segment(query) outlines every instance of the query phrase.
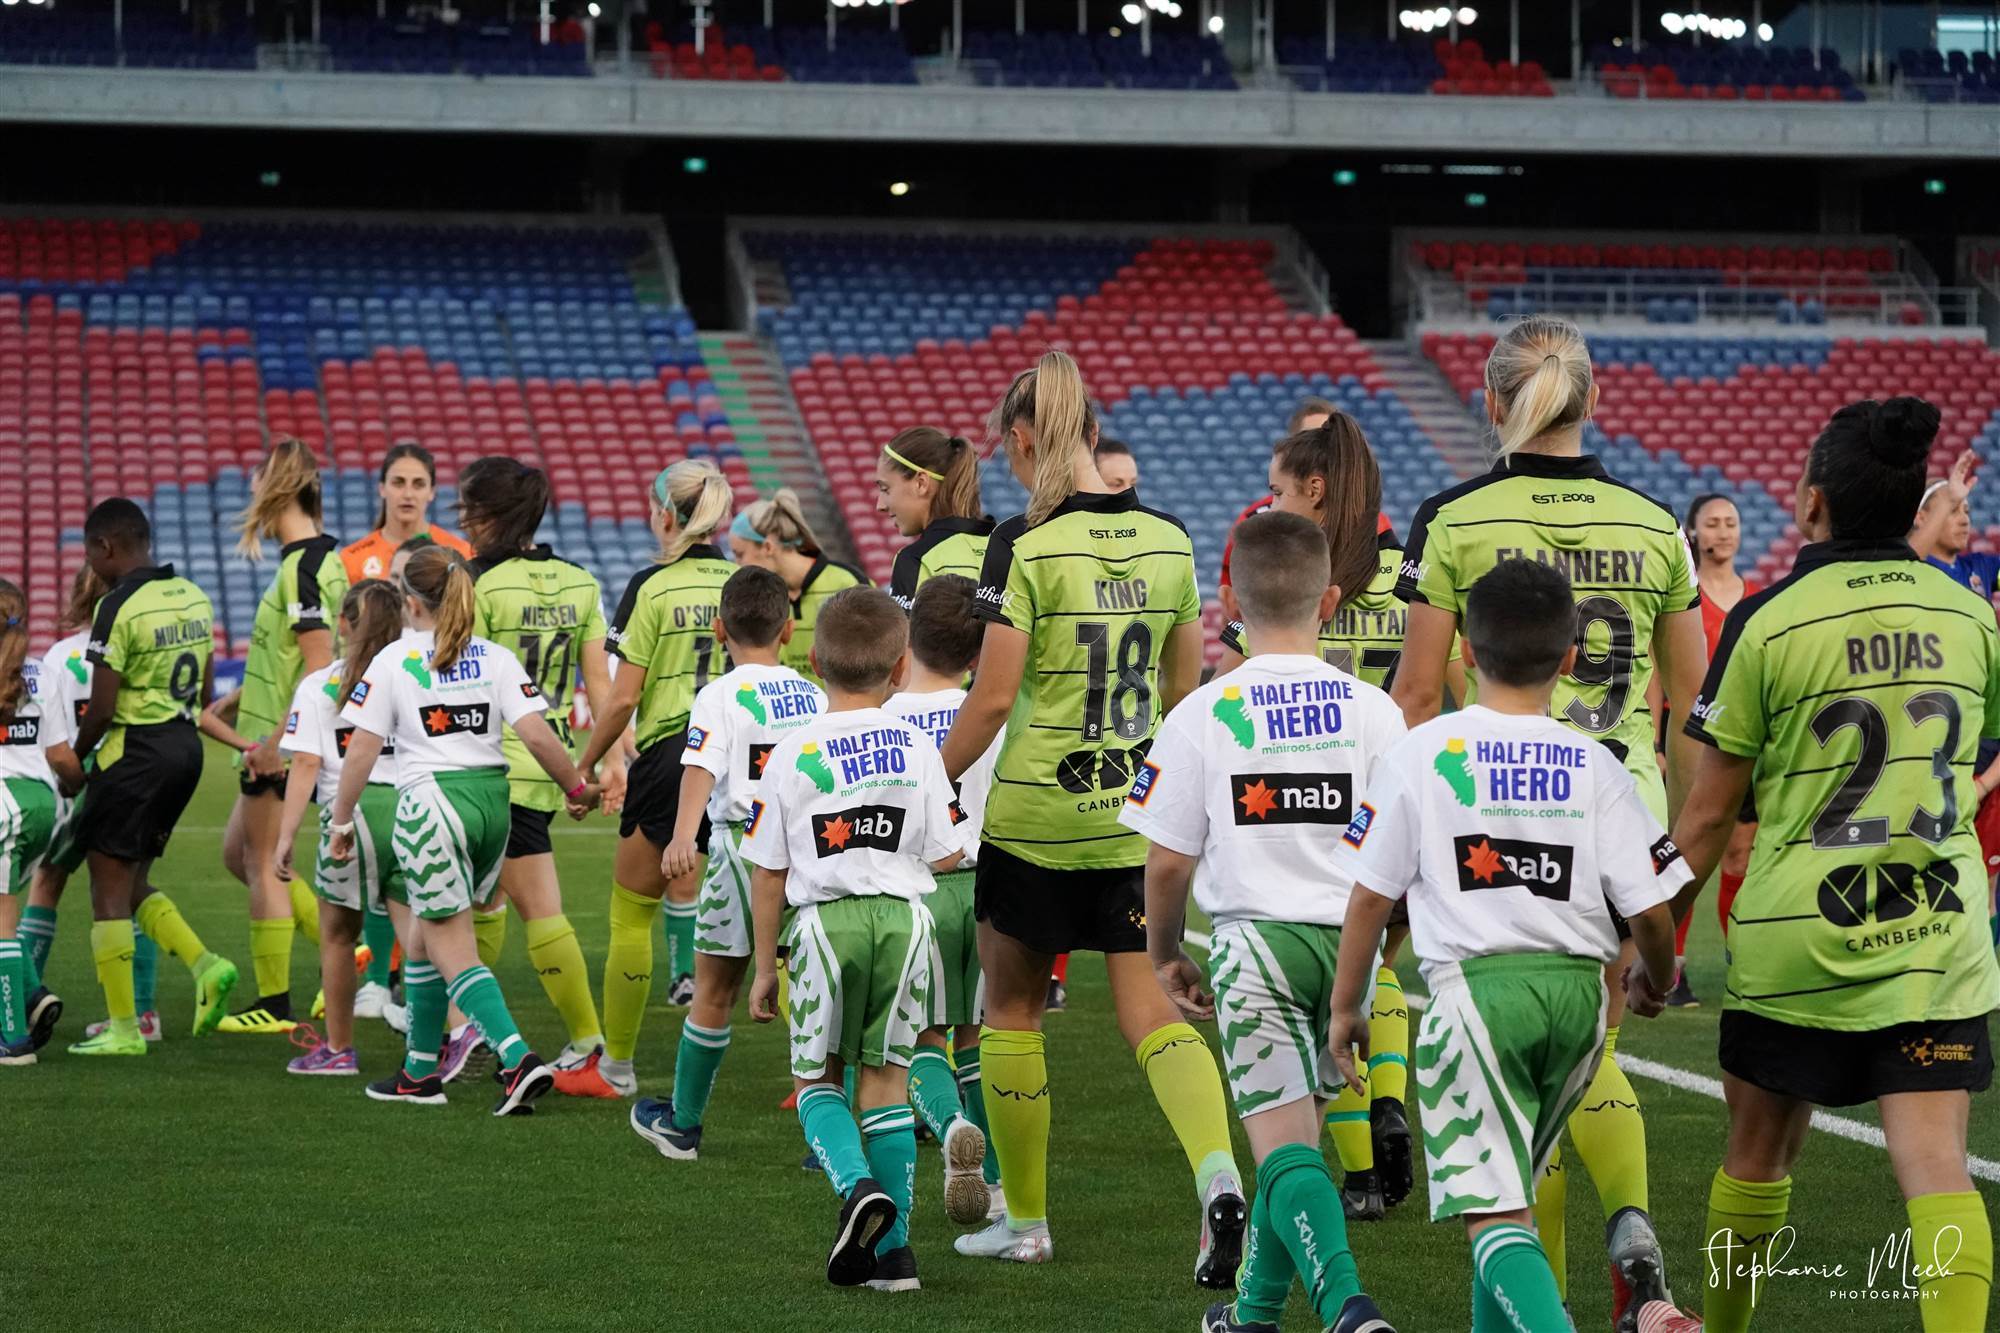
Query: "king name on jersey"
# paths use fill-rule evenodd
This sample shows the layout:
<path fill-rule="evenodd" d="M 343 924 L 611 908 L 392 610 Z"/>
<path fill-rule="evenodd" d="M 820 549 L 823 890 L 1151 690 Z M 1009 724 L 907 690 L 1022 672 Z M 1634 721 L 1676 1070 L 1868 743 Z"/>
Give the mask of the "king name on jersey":
<path fill-rule="evenodd" d="M 1639 584 L 1643 577 L 1648 553 L 1640 550 L 1592 548 L 1501 548 L 1494 550 L 1495 563 L 1513 559 L 1532 560 L 1563 572 L 1572 583 L 1597 586 L 1628 587 Z"/>
<path fill-rule="evenodd" d="M 875 728 L 850 735 L 834 735 L 822 742 L 825 753 L 837 763 L 841 786 L 850 786 L 868 777 L 904 774 L 907 768 L 908 754 L 915 742 L 913 734 L 906 727 Z"/>
<path fill-rule="evenodd" d="M 894 853 L 900 849 L 905 813 L 901 807 L 865 805 L 827 814 L 812 815 L 812 822 L 817 856 L 822 859 L 852 850 L 871 849 Z"/>
<path fill-rule="evenodd" d="M 1344 826 L 1349 822 L 1352 791 L 1350 774 L 1342 773 L 1310 772 L 1263 772 L 1230 776 L 1234 822 L 1240 826 L 1261 826 L 1285 824 L 1323 824 Z"/>
<path fill-rule="evenodd" d="M 1460 891 L 1525 888 L 1538 897 L 1559 901 L 1569 900 L 1574 847 L 1472 834 L 1453 838 Z"/>
<path fill-rule="evenodd" d="M 1093 580 L 1096 610 L 1146 610 L 1148 588 L 1147 581 L 1142 578 Z M 1119 530 L 1113 533 L 1093 529 L 1092 536 L 1132 537 L 1137 535 L 1135 530 Z"/>

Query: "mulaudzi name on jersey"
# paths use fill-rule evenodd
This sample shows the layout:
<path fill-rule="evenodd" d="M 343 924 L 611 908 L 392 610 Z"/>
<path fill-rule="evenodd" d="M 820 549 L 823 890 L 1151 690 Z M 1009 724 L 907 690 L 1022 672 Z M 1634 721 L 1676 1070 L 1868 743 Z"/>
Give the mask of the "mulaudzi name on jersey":
<path fill-rule="evenodd" d="M 1849 636 L 1845 641 L 1847 667 L 1851 675 L 1887 675 L 1898 680 L 1907 672 L 1915 670 L 1940 670 L 1944 665 L 1941 636 L 1936 633 L 1911 632 L 1879 633 L 1866 636 Z"/>
<path fill-rule="evenodd" d="M 0 745 L 13 746 L 25 746 L 39 744 L 40 719 L 38 715 L 20 716 L 7 719 L 4 725 L 4 735 L 0 737 Z"/>
<path fill-rule="evenodd" d="M 1525 888 L 1538 897 L 1564 902 L 1570 898 L 1574 848 L 1568 845 L 1499 838 L 1481 834 L 1455 836 L 1454 843 L 1460 891 Z"/>
<path fill-rule="evenodd" d="M 812 823 L 817 855 L 822 859 L 852 850 L 871 849 L 894 853 L 900 849 L 906 811 L 902 807 L 865 805 L 827 814 L 812 815 Z"/>
<path fill-rule="evenodd" d="M 433 705 L 422 712 L 422 723 L 428 736 L 439 737 L 456 734 L 485 734 L 489 729 L 491 710 L 485 702 L 453 706 Z"/>
<path fill-rule="evenodd" d="M 1351 815 L 1352 787 L 1350 774 L 1318 772 L 1308 773 L 1265 772 L 1230 776 L 1234 822 L 1240 826 L 1295 824 L 1347 825 Z"/>
<path fill-rule="evenodd" d="M 211 621 L 206 619 L 176 621 L 157 627 L 154 632 L 154 648 L 161 649 L 212 641 Z M 100 653 L 104 651 L 103 646 L 93 641 L 92 649 Z"/>

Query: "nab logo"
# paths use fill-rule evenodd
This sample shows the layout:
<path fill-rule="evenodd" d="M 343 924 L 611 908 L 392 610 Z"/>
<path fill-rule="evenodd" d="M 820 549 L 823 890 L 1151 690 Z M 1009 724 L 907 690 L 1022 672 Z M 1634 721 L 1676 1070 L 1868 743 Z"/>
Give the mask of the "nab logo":
<path fill-rule="evenodd" d="M 1319 773 L 1265 773 L 1231 776 L 1233 822 L 1240 826 L 1292 824 L 1320 824 L 1346 826 L 1351 818 L 1351 775 Z"/>
<path fill-rule="evenodd" d="M 1464 835 L 1453 839 L 1460 891 L 1514 888 L 1526 888 L 1537 897 L 1566 902 L 1571 896 L 1573 847 L 1491 837 L 1484 835 Z"/>
<path fill-rule="evenodd" d="M 352 740 L 357 728 L 350 726 L 335 728 L 336 751 L 339 757 L 344 760 L 349 752 Z M 395 752 L 394 738 L 385 738 L 380 753 L 384 757 L 394 756 Z"/>
<path fill-rule="evenodd" d="M 1652 845 L 1651 851 L 1655 875 L 1663 874 L 1678 860 L 1682 858 L 1680 850 L 1670 836 L 1664 835 Z"/>
<path fill-rule="evenodd" d="M 27 716 L 9 719 L 5 725 L 4 738 L 0 738 L 0 745 L 11 746 L 23 746 L 38 745 L 40 716 Z"/>
<path fill-rule="evenodd" d="M 472 704 L 455 707 L 434 706 L 424 712 L 422 719 L 425 732 L 429 737 L 438 738 L 455 734 L 486 734 L 489 729 L 490 707 L 484 704 Z"/>
<path fill-rule="evenodd" d="M 746 771 L 752 780 L 762 780 L 769 757 L 774 747 L 774 743 L 751 743 L 748 748 Z"/>
<path fill-rule="evenodd" d="M 861 806 L 829 814 L 811 816 L 817 855 L 822 859 L 852 850 L 871 849 L 894 853 L 900 849 L 905 813 L 901 807 Z"/>

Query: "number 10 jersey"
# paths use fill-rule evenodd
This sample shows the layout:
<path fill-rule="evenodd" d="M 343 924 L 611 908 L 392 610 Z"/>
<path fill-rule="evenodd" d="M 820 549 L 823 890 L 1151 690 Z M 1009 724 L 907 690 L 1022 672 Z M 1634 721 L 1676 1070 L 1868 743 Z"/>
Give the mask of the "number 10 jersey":
<path fill-rule="evenodd" d="M 1177 518 L 1140 505 L 1133 490 L 1117 494 L 1074 494 L 1033 528 L 1019 515 L 1000 523 L 988 544 L 974 611 L 984 620 L 1013 627 L 1031 636 L 1022 682 L 1005 730 L 986 811 L 983 841 L 1039 866 L 1059 870 L 1133 867 L 1144 863 L 1146 838 L 1118 823 L 1126 793 L 1158 727 L 1158 667 L 1168 632 L 1201 617 L 1190 539 Z"/>
<path fill-rule="evenodd" d="M 583 645 L 604 640 L 607 634 L 598 581 L 588 571 L 558 557 L 543 543 L 498 561 L 482 557 L 468 566 L 475 579 L 474 635 L 492 640 L 513 653 L 547 702 L 546 720 L 566 746 L 572 749 L 569 724 Z M 563 795 L 509 727 L 503 746 L 509 769 L 510 803 L 530 809 L 553 811 L 563 808 Z"/>

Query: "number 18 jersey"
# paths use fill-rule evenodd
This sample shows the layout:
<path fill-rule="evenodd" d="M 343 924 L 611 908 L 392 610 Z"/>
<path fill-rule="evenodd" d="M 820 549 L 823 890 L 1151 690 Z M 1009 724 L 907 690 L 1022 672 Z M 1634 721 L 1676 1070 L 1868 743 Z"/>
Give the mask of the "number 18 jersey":
<path fill-rule="evenodd" d="M 984 841 L 1041 867 L 1066 870 L 1137 866 L 1146 858 L 1147 840 L 1118 822 L 1126 791 L 1158 728 L 1158 665 L 1169 630 L 1200 618 L 1190 538 L 1177 518 L 1141 506 L 1132 490 L 1116 494 L 1074 494 L 1035 527 L 1018 515 L 1000 524 L 990 539 L 974 606 L 981 619 L 1019 629 L 1031 638 L 1021 685 L 1004 733 L 985 816 Z"/>
<path fill-rule="evenodd" d="M 607 632 L 597 579 L 581 567 L 554 556 L 550 546 L 538 545 L 501 560 L 481 558 L 469 565 L 475 580 L 474 635 L 492 640 L 513 653 L 548 704 L 546 719 L 566 747 L 572 746 L 569 725 L 583 645 L 604 640 Z M 509 768 L 510 802 L 528 809 L 553 811 L 563 808 L 562 794 L 509 727 L 503 745 Z"/>
<path fill-rule="evenodd" d="M 2000 1005 L 2000 979 L 1987 922 L 1988 871 L 1972 826 L 1978 802 L 1974 781 L 1978 741 L 2000 731 L 2000 637 L 1987 601 L 1914 556 L 1907 544 L 1839 541 L 1806 546 L 1788 577 L 1732 609 L 1686 731 L 1729 754 L 1755 759 L 1754 790 L 1760 819 L 1748 877 L 1732 908 L 1727 1006 L 1800 1026 L 1853 1030 L 1980 1015 Z"/>
<path fill-rule="evenodd" d="M 1686 543 L 1674 515 L 1660 503 L 1610 477 L 1596 457 L 1516 454 L 1501 460 L 1492 470 L 1426 500 L 1414 516 L 1396 591 L 1405 601 L 1427 603 L 1463 618 L 1464 600 L 1473 583 L 1504 559 L 1529 559 L 1559 569 L 1569 578 L 1578 607 L 1579 653 L 1573 674 L 1557 681 L 1551 716 L 1612 749 L 1632 774 L 1656 819 L 1666 822 L 1665 791 L 1654 756 L 1653 725 L 1645 697 L 1654 671 L 1652 648 L 1655 623 L 1661 616 L 1698 607 L 1698 592 Z"/>

